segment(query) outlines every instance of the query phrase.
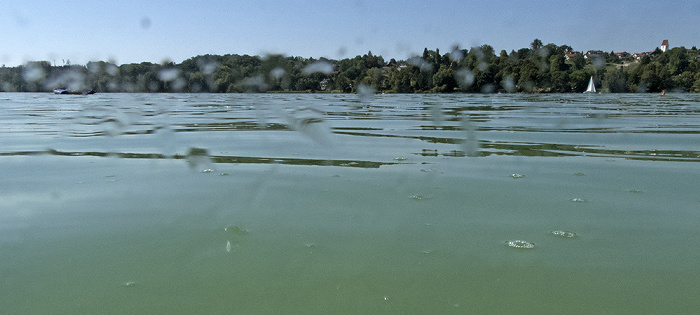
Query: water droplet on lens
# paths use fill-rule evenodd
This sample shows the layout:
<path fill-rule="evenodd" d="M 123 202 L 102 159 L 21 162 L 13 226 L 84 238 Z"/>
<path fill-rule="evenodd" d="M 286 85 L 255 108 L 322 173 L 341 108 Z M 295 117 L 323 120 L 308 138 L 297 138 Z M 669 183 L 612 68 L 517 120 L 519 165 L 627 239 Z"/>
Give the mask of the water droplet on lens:
<path fill-rule="evenodd" d="M 572 238 L 576 236 L 576 233 L 567 231 L 555 230 L 557 231 L 551 231 L 550 233 L 553 235 L 559 236 L 565 238 Z"/>
<path fill-rule="evenodd" d="M 479 144 L 477 136 L 477 128 L 474 122 L 470 119 L 468 115 L 464 115 L 462 122 L 462 127 L 465 133 L 465 137 L 461 144 L 466 156 L 473 157 L 479 156 Z"/>
<path fill-rule="evenodd" d="M 207 149 L 197 148 L 192 147 L 188 151 L 186 155 L 186 160 L 191 169 L 203 169 L 205 170 L 210 169 L 211 160 Z"/>
<path fill-rule="evenodd" d="M 510 241 L 505 242 L 509 247 L 521 249 L 530 249 L 534 248 L 535 244 L 527 241 L 521 240 L 514 240 Z"/>
<path fill-rule="evenodd" d="M 332 134 L 329 127 L 324 118 L 324 112 L 314 108 L 308 107 L 299 107 L 288 113 L 285 117 L 290 127 L 294 130 L 302 133 L 321 145 L 331 145 L 331 136 Z"/>
<path fill-rule="evenodd" d="M 334 66 L 330 62 L 322 61 L 317 61 L 305 67 L 302 71 L 303 74 L 308 75 L 317 72 L 319 72 L 323 74 L 330 75 L 333 71 Z"/>

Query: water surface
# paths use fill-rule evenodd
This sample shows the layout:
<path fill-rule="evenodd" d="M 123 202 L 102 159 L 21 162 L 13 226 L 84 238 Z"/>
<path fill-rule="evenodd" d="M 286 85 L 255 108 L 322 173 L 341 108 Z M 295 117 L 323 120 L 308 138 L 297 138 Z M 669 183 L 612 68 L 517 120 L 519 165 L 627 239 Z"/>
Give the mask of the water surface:
<path fill-rule="evenodd" d="M 0 308 L 5 313 L 55 314 L 60 313 L 278 313 L 511 314 L 582 313 L 692 313 L 700 309 L 696 291 L 700 284 L 697 263 L 700 259 L 700 196 L 697 191 L 700 175 L 700 96 L 691 94 L 561 95 L 379 95 L 362 100 L 355 95 L 257 94 L 100 94 L 88 96 L 2 93 L 0 97 Z M 511 247 L 519 241 L 535 245 L 531 248 Z"/>

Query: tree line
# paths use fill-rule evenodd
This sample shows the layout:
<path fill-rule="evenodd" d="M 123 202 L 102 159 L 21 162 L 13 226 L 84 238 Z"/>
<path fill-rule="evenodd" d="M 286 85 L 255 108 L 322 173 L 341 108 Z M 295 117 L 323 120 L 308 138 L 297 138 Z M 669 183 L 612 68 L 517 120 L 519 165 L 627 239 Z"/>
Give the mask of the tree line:
<path fill-rule="evenodd" d="M 553 93 L 581 92 L 586 89 L 589 79 L 593 76 L 597 89 L 613 93 L 677 91 L 682 92 L 700 92 L 700 52 L 695 48 L 676 47 L 665 52 L 658 49 L 638 60 L 631 57 L 620 58 L 612 52 L 585 56 L 566 45 L 544 44 L 536 38 L 528 48 L 497 53 L 489 44 L 462 50 L 457 47 L 442 55 L 439 50 L 424 49 L 422 55 L 404 60 L 386 59 L 370 52 L 361 56 L 337 60 L 322 58 L 318 59 L 278 55 L 256 56 L 230 54 L 222 55 L 202 55 L 190 58 L 181 63 L 165 62 L 160 64 L 147 62 L 117 65 L 111 62 L 99 61 L 81 65 L 52 66 L 48 61 L 29 62 L 21 66 L 0 68 L 0 92 L 42 92 L 60 88 L 74 90 L 94 90 L 98 92 L 186 92 L 190 93 L 293 92 L 331 92 L 352 93 L 360 90 L 391 93 L 454 93 L 536 92 Z"/>

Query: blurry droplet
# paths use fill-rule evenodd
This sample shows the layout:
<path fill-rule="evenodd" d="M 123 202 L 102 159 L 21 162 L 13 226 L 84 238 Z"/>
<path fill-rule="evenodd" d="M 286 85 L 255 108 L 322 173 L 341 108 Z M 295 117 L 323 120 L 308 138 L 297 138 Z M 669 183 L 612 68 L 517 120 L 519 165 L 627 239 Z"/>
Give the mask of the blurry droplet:
<path fill-rule="evenodd" d="M 462 128 L 465 133 L 465 137 L 461 144 L 463 150 L 466 156 L 472 157 L 479 156 L 479 143 L 477 137 L 477 128 L 474 122 L 472 122 L 468 115 L 464 115 L 462 122 Z"/>
<path fill-rule="evenodd" d="M 191 169 L 209 169 L 211 164 L 211 160 L 207 149 L 197 148 L 192 147 L 188 151 L 186 155 L 186 160 Z"/>
<path fill-rule="evenodd" d="M 310 107 L 299 107 L 286 114 L 285 117 L 290 127 L 294 130 L 300 132 L 319 144 L 326 145 L 331 143 L 330 139 L 331 133 L 330 127 L 327 126 L 324 119 L 324 112 Z"/>
<path fill-rule="evenodd" d="M 535 244 L 527 241 L 521 240 L 515 240 L 511 241 L 507 241 L 506 243 L 509 247 L 521 249 L 531 249 L 535 247 Z"/>
<path fill-rule="evenodd" d="M 601 57 L 594 57 L 596 58 L 592 58 L 591 62 L 597 69 L 601 69 L 605 68 L 605 60 Z"/>
<path fill-rule="evenodd" d="M 111 76 L 116 76 L 119 72 L 119 68 L 114 64 L 110 64 L 107 64 L 105 68 L 106 72 Z"/>
<path fill-rule="evenodd" d="M 471 70 L 465 68 L 459 70 L 455 72 L 455 78 L 460 87 L 464 89 L 470 87 L 474 82 L 475 81 L 475 77 Z"/>
<path fill-rule="evenodd" d="M 45 77 L 46 74 L 44 70 L 38 63 L 34 62 L 30 62 L 25 67 L 24 65 L 22 75 L 25 81 L 29 82 L 33 82 L 41 79 Z"/>
<path fill-rule="evenodd" d="M 333 64 L 329 62 L 325 61 L 317 61 L 305 67 L 302 71 L 303 74 L 308 75 L 317 72 L 328 75 L 332 73 L 334 68 Z"/>
<path fill-rule="evenodd" d="M 407 62 L 412 65 L 420 68 L 421 71 L 425 71 L 430 72 L 433 70 L 433 66 L 422 58 L 417 56 L 408 59 Z"/>
<path fill-rule="evenodd" d="M 166 82 L 174 80 L 178 77 L 179 71 L 178 69 L 174 68 L 169 68 L 171 69 L 166 69 L 159 71 L 158 76 L 159 80 Z"/>
<path fill-rule="evenodd" d="M 277 67 L 270 71 L 270 77 L 274 79 L 280 79 L 284 76 L 285 72 L 285 71 L 283 68 Z"/>
<path fill-rule="evenodd" d="M 455 45 L 450 53 L 450 57 L 452 60 L 453 61 L 459 62 L 463 60 L 464 58 L 465 57 L 463 52 L 459 48 L 459 46 Z"/>
<path fill-rule="evenodd" d="M 486 83 L 482 88 L 481 92 L 487 94 L 495 92 L 496 87 L 492 84 L 490 83 Z"/>
<path fill-rule="evenodd" d="M 249 92 L 264 92 L 268 89 L 268 85 L 265 81 L 263 76 L 262 75 L 258 75 L 253 77 L 247 78 L 243 80 L 242 84 L 248 87 Z"/>
<path fill-rule="evenodd" d="M 515 92 L 516 85 L 513 77 L 509 75 L 503 79 L 502 86 L 506 91 L 506 92 L 511 93 Z"/>
<path fill-rule="evenodd" d="M 365 104 L 369 103 L 373 97 L 374 97 L 376 92 L 376 88 L 373 86 L 369 86 L 363 83 L 360 83 L 357 88 L 357 93 L 362 103 Z"/>
<path fill-rule="evenodd" d="M 444 119 L 444 116 L 442 112 L 442 108 L 440 104 L 438 103 L 434 103 L 430 105 L 431 116 L 436 127 L 437 126 L 441 126 L 442 123 Z"/>
<path fill-rule="evenodd" d="M 142 29 L 146 30 L 150 28 L 152 24 L 152 22 L 150 18 L 148 17 L 142 17 L 140 21 L 140 25 Z"/>

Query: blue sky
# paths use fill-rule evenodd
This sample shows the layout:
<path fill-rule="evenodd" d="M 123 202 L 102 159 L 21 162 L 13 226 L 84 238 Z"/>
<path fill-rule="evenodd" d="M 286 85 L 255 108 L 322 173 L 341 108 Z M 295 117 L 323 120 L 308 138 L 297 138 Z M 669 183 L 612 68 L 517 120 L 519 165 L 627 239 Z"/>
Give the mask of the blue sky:
<path fill-rule="evenodd" d="M 216 0 L 194 1 L 112 1 L 102 5 L 93 1 L 54 1 L 28 0 L 0 3 L 0 64 L 15 66 L 31 60 L 46 60 L 60 64 L 66 59 L 75 64 L 84 64 L 92 60 L 109 60 L 119 64 L 145 61 L 156 62 L 170 60 L 178 63 L 193 56 L 205 54 L 240 54 L 261 55 L 272 53 L 306 57 L 349 58 L 369 52 L 389 58 L 404 59 L 422 52 L 424 47 L 448 52 L 455 45 L 465 48 L 485 44 L 493 46 L 496 51 L 528 47 L 535 37 L 545 43 L 566 44 L 579 51 L 594 50 L 639 52 L 652 50 L 667 38 L 672 46 L 700 46 L 700 0 L 635 1 L 612 1 L 590 0 L 568 1 L 502 1 L 428 0 L 380 1 L 358 0 L 336 1 L 280 1 L 264 0 L 256 1 Z"/>

